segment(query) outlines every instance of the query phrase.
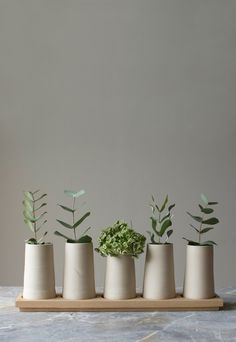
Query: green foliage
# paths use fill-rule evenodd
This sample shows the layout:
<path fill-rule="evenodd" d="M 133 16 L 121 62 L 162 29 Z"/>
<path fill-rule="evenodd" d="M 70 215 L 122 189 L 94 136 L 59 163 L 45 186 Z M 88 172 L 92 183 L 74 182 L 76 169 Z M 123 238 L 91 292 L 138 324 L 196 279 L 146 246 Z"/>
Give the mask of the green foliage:
<path fill-rule="evenodd" d="M 47 196 L 47 194 L 43 194 L 39 196 L 38 195 L 40 190 L 38 190 L 33 192 L 29 191 L 24 191 L 23 210 L 24 221 L 25 223 L 30 229 L 33 232 L 34 236 L 25 241 L 30 244 L 44 244 L 44 238 L 47 234 L 47 232 L 43 232 L 45 233 L 39 238 L 38 236 L 38 232 L 47 221 L 46 219 L 42 220 L 47 213 L 46 211 L 40 213 L 40 210 L 48 204 L 45 202 L 38 204 L 38 202 Z"/>
<path fill-rule="evenodd" d="M 138 257 L 139 254 L 143 253 L 146 239 L 144 236 L 136 232 L 128 226 L 128 224 L 124 222 L 117 221 L 112 227 L 107 228 L 102 231 L 98 241 L 99 243 L 99 247 L 95 249 L 98 252 L 103 256 L 108 256 L 108 255 L 112 256 L 127 255 L 135 257 Z"/>
<path fill-rule="evenodd" d="M 152 212 L 152 216 L 150 217 L 151 221 L 152 233 L 151 231 L 147 231 L 150 236 L 151 242 L 151 243 L 156 244 L 163 244 L 168 243 L 168 238 L 172 235 L 173 231 L 170 227 L 172 226 L 172 217 L 173 217 L 171 213 L 172 210 L 175 206 L 175 204 L 170 204 L 167 209 L 168 200 L 168 196 L 167 194 L 162 205 L 158 206 L 154 198 L 154 196 L 152 196 L 152 201 L 150 205 Z M 165 242 L 161 242 L 161 238 L 166 234 Z"/>
<path fill-rule="evenodd" d="M 86 234 L 90 227 L 88 227 L 78 238 L 76 230 L 84 221 L 90 214 L 90 212 L 85 213 L 80 219 L 76 221 L 75 218 L 75 213 L 79 210 L 75 208 L 76 200 L 77 199 L 81 196 L 85 194 L 85 190 L 77 191 L 79 192 L 69 190 L 65 190 L 64 193 L 66 195 L 72 199 L 72 207 L 68 207 L 60 204 L 57 205 L 66 212 L 71 214 L 72 216 L 72 222 L 70 223 L 65 222 L 61 220 L 57 219 L 57 222 L 65 228 L 66 228 L 73 231 L 73 238 L 68 237 L 68 236 L 57 231 L 54 232 L 55 235 L 65 238 L 67 242 L 74 243 L 87 243 L 92 241 L 92 238 Z"/>
<path fill-rule="evenodd" d="M 213 229 L 215 228 L 210 226 L 215 225 L 220 222 L 219 221 L 216 217 L 206 218 L 206 215 L 212 214 L 214 211 L 214 209 L 210 207 L 218 204 L 218 202 L 209 202 L 207 198 L 204 194 L 201 194 L 201 196 L 202 204 L 198 205 L 200 209 L 201 214 L 198 216 L 192 215 L 191 213 L 187 212 L 188 215 L 197 222 L 198 222 L 198 227 L 193 226 L 195 225 L 190 224 L 190 227 L 194 229 L 196 232 L 198 236 L 198 240 L 197 241 L 186 239 L 188 238 L 182 238 L 187 241 L 189 245 L 199 245 L 204 246 L 215 245 L 217 244 L 213 241 L 209 240 L 202 242 L 202 235 L 208 232 Z"/>

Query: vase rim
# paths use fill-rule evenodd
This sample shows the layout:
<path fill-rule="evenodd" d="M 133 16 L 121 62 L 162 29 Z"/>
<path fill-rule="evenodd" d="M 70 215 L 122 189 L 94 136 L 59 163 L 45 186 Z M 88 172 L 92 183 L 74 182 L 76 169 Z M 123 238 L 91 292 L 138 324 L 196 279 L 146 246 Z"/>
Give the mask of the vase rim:
<path fill-rule="evenodd" d="M 173 243 L 166 243 L 160 244 L 162 243 L 158 244 L 160 243 L 153 243 L 149 242 L 151 243 L 146 244 L 150 246 L 155 246 L 168 247 L 173 246 Z"/>
<path fill-rule="evenodd" d="M 111 255 L 107 255 L 106 257 L 116 258 L 123 257 L 129 257 L 134 258 L 134 256 L 132 255 L 120 254 L 115 256 Z"/>
<path fill-rule="evenodd" d="M 72 245 L 89 245 L 93 243 L 92 241 L 90 242 L 70 242 L 66 241 L 65 244 Z"/>
<path fill-rule="evenodd" d="M 211 245 L 191 245 L 187 244 L 187 247 L 196 247 L 207 248 L 205 247 L 209 248 L 213 248 L 215 246 Z"/>
<path fill-rule="evenodd" d="M 42 244 L 31 244 L 27 242 L 25 242 L 25 245 L 29 246 L 42 247 L 46 247 L 53 246 L 53 243 L 49 242 Z"/>

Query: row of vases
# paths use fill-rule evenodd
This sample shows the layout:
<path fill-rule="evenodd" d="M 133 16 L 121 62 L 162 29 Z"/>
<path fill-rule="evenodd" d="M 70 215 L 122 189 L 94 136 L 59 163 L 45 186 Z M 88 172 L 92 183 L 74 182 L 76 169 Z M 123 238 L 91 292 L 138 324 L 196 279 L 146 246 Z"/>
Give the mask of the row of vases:
<path fill-rule="evenodd" d="M 66 242 L 65 247 L 64 281 L 63 284 L 63 298 L 72 300 L 93 298 L 97 295 L 95 291 L 93 243 L 70 243 Z M 176 297 L 174 269 L 173 244 L 167 244 L 161 245 L 155 244 L 147 244 L 143 286 L 143 297 L 147 299 L 167 299 Z M 56 297 L 55 286 L 53 251 L 53 244 L 37 245 L 26 244 L 25 255 L 25 264 L 23 297 L 27 299 L 46 299 Z M 215 296 L 214 284 L 213 261 L 213 246 L 196 246 L 188 245 L 187 248 L 183 296 L 187 298 L 198 299 L 211 298 Z M 131 256 L 118 256 L 116 257 L 108 256 L 107 260 L 104 293 L 104 297 L 108 299 L 128 299 L 136 297 L 135 262 Z"/>

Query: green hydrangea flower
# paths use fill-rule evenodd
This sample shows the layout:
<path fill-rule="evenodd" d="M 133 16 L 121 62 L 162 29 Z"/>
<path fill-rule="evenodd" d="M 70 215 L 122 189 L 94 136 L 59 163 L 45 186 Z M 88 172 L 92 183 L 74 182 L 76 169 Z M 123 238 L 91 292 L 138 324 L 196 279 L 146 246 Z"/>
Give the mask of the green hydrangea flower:
<path fill-rule="evenodd" d="M 103 256 L 108 256 L 130 255 L 128 256 L 138 257 L 139 254 L 143 253 L 145 245 L 146 238 L 141 234 L 136 232 L 128 226 L 128 224 L 124 222 L 117 221 L 114 225 L 103 230 L 98 240 L 99 244 L 98 248 L 94 249 L 98 252 Z"/>

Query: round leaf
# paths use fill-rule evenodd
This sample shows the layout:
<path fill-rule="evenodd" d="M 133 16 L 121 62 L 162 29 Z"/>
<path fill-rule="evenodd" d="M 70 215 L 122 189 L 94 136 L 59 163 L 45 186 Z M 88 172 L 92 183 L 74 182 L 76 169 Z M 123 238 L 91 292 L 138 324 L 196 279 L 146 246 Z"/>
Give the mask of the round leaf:
<path fill-rule="evenodd" d="M 64 194 L 68 196 L 73 198 L 77 198 L 83 195 L 84 193 L 85 195 L 85 191 L 84 190 L 78 191 L 68 190 L 64 190 Z"/>
<path fill-rule="evenodd" d="M 200 231 L 200 234 L 203 234 L 215 228 L 212 227 L 208 227 L 203 229 Z"/>
<path fill-rule="evenodd" d="M 33 197 L 31 193 L 29 191 L 25 191 L 24 194 L 25 198 L 26 198 L 31 201 L 33 201 Z"/>
<path fill-rule="evenodd" d="M 207 205 L 208 205 L 208 201 L 207 197 L 203 194 L 201 194 L 201 198 L 203 202 Z"/>
<path fill-rule="evenodd" d="M 206 213 L 204 214 L 209 214 L 214 212 L 215 211 L 211 208 L 203 208 L 199 203 L 199 206 L 201 210 L 201 212 Z"/>
<path fill-rule="evenodd" d="M 219 221 L 217 218 L 213 217 L 212 218 L 202 221 L 203 225 L 204 224 L 214 225 L 220 222 Z"/>

